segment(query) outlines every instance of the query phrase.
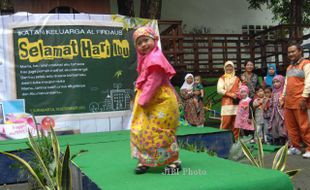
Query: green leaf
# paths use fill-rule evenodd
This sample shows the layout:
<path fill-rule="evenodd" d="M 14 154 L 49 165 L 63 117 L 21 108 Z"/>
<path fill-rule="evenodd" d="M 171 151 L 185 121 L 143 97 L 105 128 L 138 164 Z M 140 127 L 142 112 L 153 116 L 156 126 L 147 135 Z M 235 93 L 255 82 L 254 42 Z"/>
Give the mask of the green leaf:
<path fill-rule="evenodd" d="M 246 145 L 240 140 L 240 141 L 242 148 L 243 152 L 245 155 L 249 160 L 252 164 L 253 165 L 257 167 L 261 167 L 260 166 L 257 162 L 252 154 Z"/>
<path fill-rule="evenodd" d="M 37 182 L 39 184 L 42 189 L 46 190 L 49 189 L 44 186 L 46 185 L 43 185 L 43 183 L 31 166 L 23 159 L 13 154 L 6 152 L 0 152 L 0 153 L 8 156 L 12 158 L 20 163 L 26 167 L 26 168 Z"/>
<path fill-rule="evenodd" d="M 40 145 L 40 143 L 44 143 L 44 141 L 48 141 L 47 137 L 43 134 L 42 130 L 40 131 L 38 126 L 37 123 L 36 119 L 33 113 L 32 116 L 33 120 L 36 130 L 37 137 L 37 141 Z M 41 157 L 43 157 L 46 152 L 45 151 L 47 150 L 44 150 L 44 146 L 38 146 L 38 152 Z"/>
<path fill-rule="evenodd" d="M 39 165 L 42 170 L 43 174 L 46 179 L 47 185 L 52 188 L 56 185 L 55 184 L 51 177 L 51 176 L 47 167 L 44 162 L 42 157 L 40 156 L 39 149 L 37 144 L 34 140 L 34 139 L 29 130 L 28 131 L 28 136 L 29 134 L 28 140 L 31 148 L 38 161 L 38 163 Z"/>
<path fill-rule="evenodd" d="M 61 184 L 62 168 L 62 164 L 60 160 L 60 148 L 59 144 L 58 139 L 52 126 L 50 126 L 51 135 L 51 139 L 52 143 L 54 157 L 56 168 L 56 186 L 59 188 Z"/>
<path fill-rule="evenodd" d="M 36 128 L 37 137 L 40 141 L 41 136 L 40 138 L 40 135 L 37 123 L 36 119 L 33 113 L 31 114 Z"/>
<path fill-rule="evenodd" d="M 63 165 L 62 171 L 61 188 L 61 190 L 72 190 L 72 180 L 71 175 L 70 162 L 70 149 L 69 145 L 67 145 L 64 157 L 62 167 Z"/>
<path fill-rule="evenodd" d="M 287 158 L 288 144 L 286 143 L 285 145 L 280 148 L 276 154 L 275 159 L 274 157 L 272 168 L 278 170 L 282 171 L 283 172 L 285 168 Z"/>
<path fill-rule="evenodd" d="M 263 149 L 262 140 L 261 138 L 257 136 L 258 141 L 257 139 L 258 151 L 258 160 L 260 167 L 264 167 L 264 153 Z"/>
<path fill-rule="evenodd" d="M 301 171 L 300 169 L 297 169 L 293 170 L 285 171 L 286 174 L 290 176 L 290 178 L 293 178 L 297 173 Z"/>
<path fill-rule="evenodd" d="M 116 77 L 118 80 L 120 77 L 121 75 L 122 77 L 123 71 L 121 70 L 119 70 L 115 72 L 114 77 Z"/>

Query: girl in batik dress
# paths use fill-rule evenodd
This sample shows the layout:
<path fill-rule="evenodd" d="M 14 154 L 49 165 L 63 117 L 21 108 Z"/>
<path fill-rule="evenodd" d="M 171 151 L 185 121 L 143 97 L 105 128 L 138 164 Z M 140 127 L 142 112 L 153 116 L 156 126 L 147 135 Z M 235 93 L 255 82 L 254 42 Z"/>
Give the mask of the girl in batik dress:
<path fill-rule="evenodd" d="M 136 94 L 132 116 L 131 129 L 131 153 L 133 157 L 138 159 L 138 164 L 135 170 L 136 175 L 146 173 L 149 167 L 166 166 L 164 172 L 170 174 L 181 170 L 181 165 L 176 137 L 176 129 L 178 125 L 179 117 L 179 111 L 177 99 L 174 88 L 170 83 L 170 79 L 174 76 L 176 72 L 166 59 L 162 52 L 157 45 L 158 37 L 152 28 L 148 27 L 141 27 L 134 32 L 133 37 L 137 53 L 137 67 L 138 77 L 136 81 Z"/>

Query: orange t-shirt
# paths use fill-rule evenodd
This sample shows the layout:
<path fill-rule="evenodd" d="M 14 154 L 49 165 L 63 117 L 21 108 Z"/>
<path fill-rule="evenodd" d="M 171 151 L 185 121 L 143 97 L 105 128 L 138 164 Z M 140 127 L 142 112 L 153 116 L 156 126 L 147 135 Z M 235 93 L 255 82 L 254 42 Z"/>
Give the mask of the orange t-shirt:
<path fill-rule="evenodd" d="M 299 105 L 301 100 L 303 97 L 302 96 L 305 84 L 305 74 L 303 68 L 306 64 L 310 64 L 310 60 L 304 59 L 297 65 L 289 65 L 287 69 L 286 75 L 287 79 L 286 91 L 285 102 L 285 108 L 294 109 L 299 109 Z M 307 107 L 310 108 L 310 100 L 308 97 L 307 103 Z"/>

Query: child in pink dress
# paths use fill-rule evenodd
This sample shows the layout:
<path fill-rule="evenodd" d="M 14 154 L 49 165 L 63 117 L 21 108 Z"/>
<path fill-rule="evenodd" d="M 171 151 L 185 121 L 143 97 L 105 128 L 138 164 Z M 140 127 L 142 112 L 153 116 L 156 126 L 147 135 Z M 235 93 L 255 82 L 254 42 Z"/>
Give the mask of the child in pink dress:
<path fill-rule="evenodd" d="M 235 128 L 240 128 L 241 130 L 241 135 L 252 135 L 252 139 L 253 137 L 254 127 L 252 124 L 252 112 L 251 103 L 252 99 L 250 98 L 249 97 L 249 90 L 247 86 L 243 85 L 239 88 L 238 96 L 239 94 L 240 101 L 238 106 L 236 118 L 235 123 Z"/>

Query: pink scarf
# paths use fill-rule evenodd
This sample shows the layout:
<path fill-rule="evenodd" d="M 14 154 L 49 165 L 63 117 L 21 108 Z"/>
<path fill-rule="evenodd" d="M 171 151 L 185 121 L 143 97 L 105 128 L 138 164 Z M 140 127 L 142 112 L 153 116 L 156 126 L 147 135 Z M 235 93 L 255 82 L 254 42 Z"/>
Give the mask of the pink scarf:
<path fill-rule="evenodd" d="M 281 75 L 276 75 L 273 79 L 273 81 L 276 80 L 280 81 L 281 85 L 278 89 L 274 88 L 273 89 L 273 93 L 282 93 L 284 86 L 285 78 Z"/>
<path fill-rule="evenodd" d="M 139 37 L 143 36 L 147 36 L 152 38 L 155 42 L 155 47 L 149 54 L 145 55 L 140 54 L 137 50 L 137 67 L 138 77 L 136 81 L 136 86 L 139 90 L 140 89 L 146 80 L 150 72 L 150 69 L 154 66 L 159 66 L 164 72 L 168 77 L 170 80 L 176 73 L 174 69 L 167 60 L 158 46 L 158 37 L 154 31 L 151 27 L 140 27 L 134 32 L 133 37 L 135 42 Z"/>
<path fill-rule="evenodd" d="M 273 78 L 273 82 L 275 80 L 279 80 L 281 84 L 281 85 L 278 89 L 274 88 L 273 87 L 272 97 L 272 101 L 273 109 L 271 115 L 271 120 L 273 120 L 276 113 L 280 113 L 279 114 L 283 121 L 284 119 L 284 111 L 283 109 L 279 107 L 280 101 L 281 100 L 279 100 L 282 95 L 283 90 L 284 86 L 285 78 L 281 75 L 277 75 Z"/>
<path fill-rule="evenodd" d="M 241 91 L 246 91 L 248 96 L 249 94 L 249 88 L 245 85 L 241 85 L 239 88 L 238 94 L 238 98 L 241 100 L 242 99 L 241 96 Z"/>

